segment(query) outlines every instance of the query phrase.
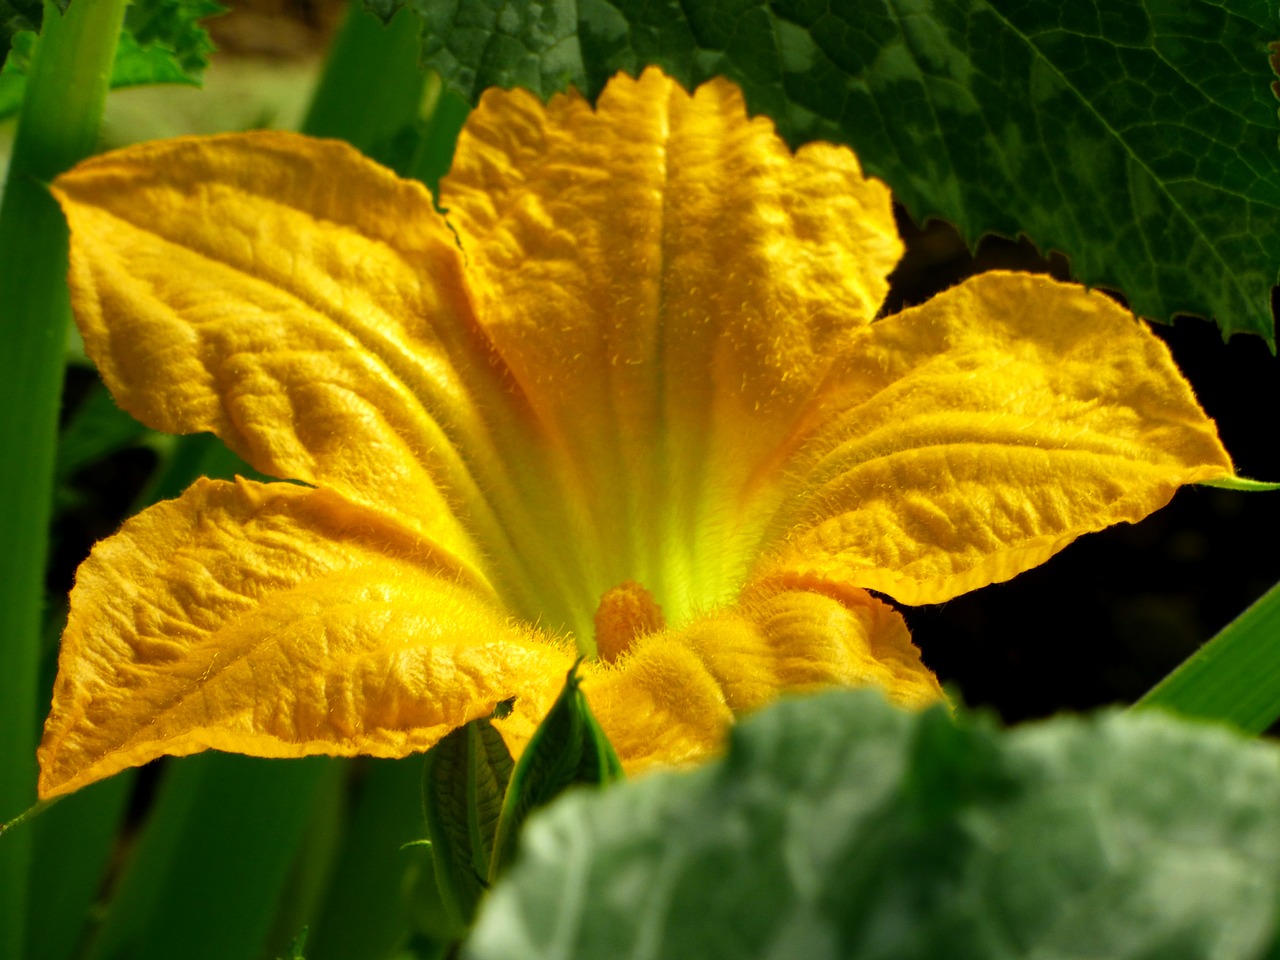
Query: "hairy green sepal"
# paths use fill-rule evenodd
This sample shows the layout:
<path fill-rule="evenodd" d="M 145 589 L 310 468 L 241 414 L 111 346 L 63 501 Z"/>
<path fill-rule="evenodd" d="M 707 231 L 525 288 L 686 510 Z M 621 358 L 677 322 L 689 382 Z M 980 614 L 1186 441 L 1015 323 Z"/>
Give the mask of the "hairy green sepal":
<path fill-rule="evenodd" d="M 514 765 L 502 737 L 486 717 L 471 722 L 447 735 L 425 755 L 423 779 L 424 811 L 439 893 L 460 931 L 470 925 L 487 882 L 497 824 Z"/>
<path fill-rule="evenodd" d="M 490 881 L 497 878 L 513 859 L 520 829 L 532 811 L 548 803 L 574 784 L 604 785 L 624 777 L 621 764 L 607 737 L 592 714 L 580 688 L 576 664 L 568 673 L 561 693 L 531 739 L 514 770 L 498 822 L 489 874 Z"/>
<path fill-rule="evenodd" d="M 512 861 L 521 828 L 531 812 L 549 803 L 574 784 L 603 785 L 623 777 L 620 762 L 580 690 L 576 664 L 567 675 L 563 689 L 516 764 L 492 721 L 510 713 L 511 702 L 500 703 L 491 718 L 481 718 L 451 732 L 425 755 L 424 808 L 438 894 L 454 922 L 453 934 L 460 935 L 471 926 L 484 892 Z"/>

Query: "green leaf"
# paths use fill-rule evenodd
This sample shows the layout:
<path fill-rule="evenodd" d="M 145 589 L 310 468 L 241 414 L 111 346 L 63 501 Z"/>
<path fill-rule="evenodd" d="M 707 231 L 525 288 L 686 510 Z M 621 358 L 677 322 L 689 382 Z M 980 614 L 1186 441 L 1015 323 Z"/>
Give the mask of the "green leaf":
<path fill-rule="evenodd" d="M 304 951 L 307 936 L 308 932 L 308 928 L 304 926 L 290 945 L 288 956 L 281 960 L 305 960 Z"/>
<path fill-rule="evenodd" d="M 1206 481 L 1201 481 L 1199 485 L 1219 488 L 1243 492 L 1266 492 L 1280 489 L 1280 482 L 1260 481 L 1238 476 L 1228 476 Z"/>
<path fill-rule="evenodd" d="M 119 855 L 118 838 L 137 771 L 130 771 L 124 775 L 101 781 L 44 810 L 31 825 L 34 834 L 25 960 L 66 960 L 77 955 L 76 949 L 93 917 L 110 864 Z"/>
<path fill-rule="evenodd" d="M 917 715 L 892 708 L 873 692 L 841 691 L 778 705 L 735 728 L 726 758 L 692 772 L 656 774 L 605 792 L 570 795 L 528 823 L 522 856 L 490 892 L 462 955 L 470 960 L 603 960 L 607 958 L 807 958 L 1081 958 L 1261 958 L 1276 936 L 1280 881 L 1280 752 L 1275 745 L 1246 741 L 1221 728 L 1193 724 L 1152 712 L 1054 720 L 1003 733 L 972 717 L 953 721 L 942 707 Z"/>
<path fill-rule="evenodd" d="M 165 52 L 174 68 L 184 76 L 184 80 L 141 82 L 184 82 L 197 85 L 215 48 L 201 21 L 225 13 L 227 8 L 216 0 L 133 0 L 126 12 L 125 29 L 142 49 Z"/>
<path fill-rule="evenodd" d="M 424 811 L 440 896 L 455 916 L 459 933 L 470 925 L 486 885 L 499 816 L 514 764 L 502 737 L 486 717 L 471 722 L 451 732 L 426 753 L 423 777 Z"/>
<path fill-rule="evenodd" d="M 385 958 L 393 955 L 395 945 L 407 936 L 412 905 L 406 894 L 425 859 L 425 869 L 432 869 L 428 858 L 422 856 L 422 848 L 404 847 L 422 834 L 422 761 L 418 756 L 401 760 L 367 760 L 348 816 L 346 837 L 322 906 L 312 920 L 307 950 L 310 960 L 347 960 L 354 957 Z"/>
<path fill-rule="evenodd" d="M 199 86 L 214 45 L 199 21 L 224 12 L 226 8 L 211 0 L 136 0 L 127 8 L 124 28 L 117 47 L 110 82 L 111 89 L 165 83 Z M 22 103 L 30 59 L 38 39 L 34 32 L 22 32 L 14 36 L 12 55 L 0 73 L 0 121 L 15 114 Z M 23 21 L 29 30 L 35 26 L 28 21 Z"/>
<path fill-rule="evenodd" d="M 16 32 L 10 37 L 0 37 L 9 56 L 0 70 L 0 122 L 17 113 L 25 93 L 27 75 L 38 38 L 36 34 L 27 28 Z"/>
<path fill-rule="evenodd" d="M 285 895 L 290 867 L 306 834 L 310 813 L 323 793 L 340 788 L 344 765 L 331 759 L 270 760 L 211 752 L 169 763 L 146 824 L 133 844 L 100 929 L 85 956 L 90 960 L 254 960 L 265 955 L 276 903 Z"/>
<path fill-rule="evenodd" d="M 869 172 L 884 179 L 919 222 L 938 216 L 955 223 L 971 244 L 985 233 L 1029 236 L 1041 249 L 1065 251 L 1079 280 L 1121 291 L 1137 313 L 1163 321 L 1180 312 L 1213 316 L 1226 334 L 1247 330 L 1274 342 L 1269 294 L 1278 277 L 1275 251 L 1280 249 L 1280 129 L 1267 54 L 1280 6 L 1275 0 L 1148 2 L 1144 0 L 887 0 L 843 5 L 800 0 L 740 0 L 719 4 L 654 3 L 649 0 L 582 0 L 523 5 L 497 0 L 412 0 L 424 20 L 424 62 L 473 103 L 488 86 L 524 86 L 545 97 L 572 83 L 594 101 L 609 76 L 657 64 L 688 87 L 721 73 L 742 86 L 751 112 L 768 114 L 791 145 L 821 139 L 853 146 Z"/>
<path fill-rule="evenodd" d="M 488 874 L 490 881 L 498 877 L 513 858 L 522 825 L 532 811 L 550 802 L 574 784 L 602 785 L 624 778 L 621 764 L 603 730 L 595 719 L 580 688 L 576 663 L 568 673 L 561 693 L 535 732 L 514 770 L 506 794 L 498 824 Z"/>
<path fill-rule="evenodd" d="M 1248 734 L 1263 734 L 1280 716 L 1280 584 L 1276 584 L 1266 593 L 1146 694 L 1134 707 L 1141 708 L 1157 707 L 1186 716 L 1225 722 Z"/>
<path fill-rule="evenodd" d="M 404 5 L 404 0 L 364 0 L 364 8 L 387 24 L 392 18 Z"/>

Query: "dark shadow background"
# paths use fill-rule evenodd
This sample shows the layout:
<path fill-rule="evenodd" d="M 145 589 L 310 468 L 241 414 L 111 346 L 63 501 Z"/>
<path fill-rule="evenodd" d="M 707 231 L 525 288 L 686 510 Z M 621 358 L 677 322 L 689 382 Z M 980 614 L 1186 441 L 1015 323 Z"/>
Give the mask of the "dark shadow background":
<path fill-rule="evenodd" d="M 1167 507 L 1136 525 L 1124 524 L 1080 539 L 1045 564 L 1010 580 L 937 605 L 902 609 L 928 665 L 970 705 L 993 707 L 1007 722 L 1045 716 L 1059 711 L 1134 701 L 1279 580 L 1280 572 L 1280 493 L 1241 493 L 1210 488 L 1184 487 Z M 1181 316 L 1172 326 L 1153 325 L 1169 346 L 1204 408 L 1218 423 L 1220 435 L 1241 474 L 1255 479 L 1280 480 L 1280 457 L 1272 418 L 1280 408 L 1280 363 L 1260 338 L 1240 334 L 1225 344 L 1218 327 L 1202 319 Z M 994 269 L 1028 270 L 1069 279 L 1069 261 L 1057 254 L 1045 260 L 1030 243 L 987 237 L 972 256 L 951 225 L 935 221 L 920 229 L 899 209 L 899 228 L 909 249 L 894 276 L 886 313 L 918 303 L 974 273 Z"/>

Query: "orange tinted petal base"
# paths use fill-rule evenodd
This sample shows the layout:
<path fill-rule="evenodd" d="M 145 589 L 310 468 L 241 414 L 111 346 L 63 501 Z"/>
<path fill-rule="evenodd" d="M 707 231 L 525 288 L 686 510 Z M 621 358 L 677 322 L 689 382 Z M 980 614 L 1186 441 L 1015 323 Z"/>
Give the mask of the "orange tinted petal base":
<path fill-rule="evenodd" d="M 480 322 L 503 356 L 547 432 L 562 489 L 580 515 L 573 539 L 582 561 L 578 604 L 588 616 L 603 592 L 628 579 L 644 584 L 674 623 L 713 603 L 731 602 L 750 563 L 738 508 L 744 488 L 780 440 L 841 347 L 876 314 L 901 250 L 886 186 L 863 174 L 851 151 L 819 143 L 792 154 L 765 118 L 748 119 L 740 92 L 729 82 L 715 79 L 691 94 L 653 68 L 637 79 L 619 75 L 608 84 L 594 109 L 575 93 L 555 97 L 545 106 L 525 91 L 488 91 L 468 121 L 441 196 L 466 255 Z"/>
<path fill-rule="evenodd" d="M 943 693 L 934 675 L 924 666 L 899 613 L 860 589 L 848 589 L 830 595 L 799 588 L 756 592 L 737 605 L 696 620 L 683 628 L 644 636 L 612 666 L 593 665 L 583 686 L 592 708 L 628 771 L 635 772 L 657 764 L 691 763 L 717 752 L 734 717 L 765 705 L 784 693 L 800 693 L 832 686 L 880 686 L 893 701 L 914 709 L 942 700 Z"/>

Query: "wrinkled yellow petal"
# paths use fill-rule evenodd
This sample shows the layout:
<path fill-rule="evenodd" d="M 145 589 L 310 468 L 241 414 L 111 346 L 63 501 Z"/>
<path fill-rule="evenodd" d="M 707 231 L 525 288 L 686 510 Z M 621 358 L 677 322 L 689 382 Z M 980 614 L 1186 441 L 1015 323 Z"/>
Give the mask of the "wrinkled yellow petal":
<path fill-rule="evenodd" d="M 521 553 L 508 542 L 520 501 L 491 433 L 510 439 L 531 431 L 528 413 L 474 319 L 455 239 L 421 184 L 400 179 L 343 144 L 276 132 L 167 140 L 97 156 L 57 179 L 53 188 L 71 225 L 71 298 L 87 349 L 121 406 L 155 429 L 180 433 L 212 430 L 262 473 L 324 486 L 387 513 L 480 565 L 499 554 L 502 579 L 518 579 Z"/>
<path fill-rule="evenodd" d="M 887 190 L 841 148 L 813 143 L 792 156 L 765 119 L 748 120 L 738 90 L 717 79 L 691 96 L 656 71 L 610 82 L 594 111 L 574 93 L 543 106 L 523 91 L 489 91 L 469 121 L 442 195 L 447 225 L 421 185 L 399 180 L 342 145 L 275 133 L 169 141 L 96 157 L 54 184 L 72 230 L 70 287 L 87 348 L 121 405 L 160 430 L 216 432 L 260 470 L 315 486 L 204 483 L 142 514 L 96 548 L 79 573 L 41 758 L 41 796 L 55 796 L 154 757 L 218 748 L 265 756 L 408 754 L 515 695 L 515 714 L 496 724 L 518 753 L 558 692 L 573 654 L 552 638 L 571 628 L 585 650 L 598 629 L 605 661 L 584 665 L 584 690 L 628 769 L 696 760 L 717 750 L 732 719 L 789 691 L 874 683 L 908 707 L 942 697 L 898 615 L 867 588 L 913 603 L 939 601 L 1034 566 L 1081 533 L 1146 515 L 1182 484 L 1230 475 L 1230 461 L 1161 343 L 1107 298 L 1038 277 L 986 274 L 896 318 L 872 323 L 900 251 Z"/>
<path fill-rule="evenodd" d="M 885 185 L 863 177 L 851 151 L 815 143 L 792 155 L 765 118 L 748 120 L 738 88 L 716 79 L 691 95 L 652 68 L 638 80 L 619 75 L 608 84 L 594 110 L 576 93 L 556 97 L 545 107 L 526 91 L 489 91 L 466 123 L 450 175 L 442 182 L 442 202 L 463 246 L 481 320 L 554 440 L 566 491 L 587 513 L 576 548 L 583 556 L 587 609 L 607 590 L 630 578 L 652 590 L 669 618 L 679 620 L 710 599 L 733 600 L 747 562 L 736 541 L 735 497 L 779 440 L 836 353 L 876 314 L 901 250 Z"/>
<path fill-rule="evenodd" d="M 789 460 L 792 480 L 777 491 L 778 505 L 765 546 L 774 548 L 756 568 L 758 582 L 786 586 L 800 579 L 857 584 L 911 604 L 939 602 L 1034 567 L 1084 533 L 1140 519 L 1169 501 L 1177 486 L 1231 474 L 1230 460 L 1163 343 L 1111 299 L 1079 287 L 1025 274 L 987 273 L 971 279 L 919 307 L 871 325 L 843 355 L 797 430 Z"/>
<path fill-rule="evenodd" d="M 627 769 L 634 772 L 656 764 L 696 762 L 717 751 L 734 716 L 761 707 L 785 692 L 806 692 L 830 686 L 880 686 L 893 701 L 914 709 L 936 702 L 944 697 L 935 676 L 924 666 L 899 613 L 864 591 L 852 587 L 829 595 L 801 588 L 753 593 L 737 605 L 697 619 L 684 628 L 648 635 L 613 666 L 598 666 L 583 684 L 588 700 Z"/>
<path fill-rule="evenodd" d="M 549 707 L 573 658 L 569 651 L 510 621 L 489 590 L 454 557 L 408 530 L 329 492 L 288 485 L 199 481 L 178 500 L 159 504 L 127 522 L 118 534 L 99 543 L 77 574 L 50 715 L 40 750 L 40 796 L 64 794 L 118 771 L 164 755 L 182 756 L 210 747 L 271 758 L 318 754 L 398 757 L 427 748 L 454 727 L 490 712 L 498 701 L 517 695 L 516 709 L 503 728 L 518 750 Z"/>

